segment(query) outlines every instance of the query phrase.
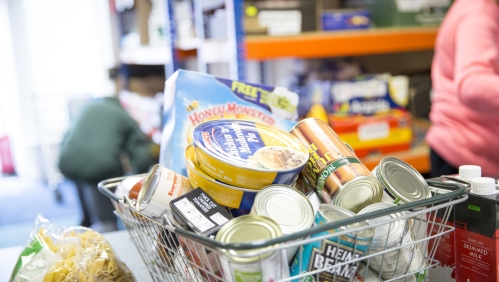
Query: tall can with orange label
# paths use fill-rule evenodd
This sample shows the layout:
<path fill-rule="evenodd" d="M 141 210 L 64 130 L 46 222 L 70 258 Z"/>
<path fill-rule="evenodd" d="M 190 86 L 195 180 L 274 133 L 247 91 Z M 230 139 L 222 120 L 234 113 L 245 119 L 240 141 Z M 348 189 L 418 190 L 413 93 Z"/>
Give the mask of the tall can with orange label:
<path fill-rule="evenodd" d="M 308 146 L 309 158 L 304 168 L 301 172 L 313 185 L 325 203 L 332 203 L 343 207 L 354 212 L 358 211 L 367 205 L 381 201 L 383 193 L 383 189 L 381 184 L 360 161 L 352 150 L 348 148 L 328 124 L 321 120 L 313 118 L 308 118 L 303 120 L 291 129 L 290 133 L 295 136 Z"/>

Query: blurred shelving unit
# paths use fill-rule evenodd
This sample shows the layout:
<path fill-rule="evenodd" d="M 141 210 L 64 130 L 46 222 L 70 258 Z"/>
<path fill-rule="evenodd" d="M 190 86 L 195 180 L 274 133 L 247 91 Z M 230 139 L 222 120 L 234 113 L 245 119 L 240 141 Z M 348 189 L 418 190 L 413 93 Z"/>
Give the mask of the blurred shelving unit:
<path fill-rule="evenodd" d="M 389 155 L 403 160 L 408 163 L 421 173 L 428 173 L 430 170 L 429 151 L 429 147 L 426 145 L 419 145 L 414 147 L 407 151 L 403 151 L 391 153 Z M 362 163 L 370 170 L 373 170 L 379 162 L 385 155 L 381 154 L 375 154 L 361 159 Z"/>
<path fill-rule="evenodd" d="M 318 58 L 370 55 L 429 51 L 433 49 L 439 27 L 394 27 L 365 29 L 361 30 L 304 32 L 296 35 L 273 36 L 263 35 L 243 35 L 241 9 L 243 5 L 243 0 L 214 0 L 225 10 L 227 34 L 221 38 L 210 38 L 205 34 L 206 30 L 204 14 L 208 10 L 207 5 L 203 0 L 192 0 L 196 37 L 188 40 L 176 37 L 175 24 L 170 21 L 174 18 L 172 5 L 174 1 L 164 0 L 167 9 L 165 26 L 164 30 L 169 32 L 166 36 L 166 45 L 157 47 L 143 46 L 137 48 L 120 50 L 119 56 L 121 61 L 134 64 L 157 64 L 173 66 L 177 69 L 178 63 L 189 57 L 197 57 L 198 71 L 208 72 L 208 64 L 229 64 L 231 79 L 245 79 L 244 66 L 246 60 L 250 60 L 263 62 L 283 58 L 311 59 Z M 406 161 L 422 173 L 426 173 L 430 171 L 428 146 L 423 142 L 416 145 L 408 151 L 389 154 Z M 361 160 L 371 170 L 384 155 L 380 154 L 373 154 Z"/>
<path fill-rule="evenodd" d="M 350 31 L 324 32 L 311 32 L 290 36 L 245 36 L 246 55 L 247 59 L 258 60 L 265 60 L 289 57 L 306 59 L 332 57 L 366 55 L 433 50 L 439 27 L 404 27 L 402 28 L 386 28 Z M 430 172 L 429 148 L 424 141 L 415 143 L 411 150 L 392 153 L 390 155 L 404 160 L 421 173 L 426 173 Z M 371 171 L 386 154 L 376 153 L 363 158 L 362 161 Z"/>
<path fill-rule="evenodd" d="M 366 55 L 433 50 L 438 30 L 438 27 L 400 27 L 398 28 L 385 28 L 349 31 L 323 32 L 311 32 L 290 36 L 247 36 L 244 41 L 246 46 L 246 58 L 254 60 L 266 60 L 287 57 L 306 59 L 332 57 Z M 410 150 L 392 153 L 389 155 L 404 160 L 421 173 L 426 173 L 430 172 L 429 148 L 425 142 L 417 142 Z M 363 158 L 362 161 L 371 171 L 386 154 L 376 153 Z"/>
<path fill-rule="evenodd" d="M 342 56 L 349 56 L 364 55 L 429 50 L 433 49 L 438 27 L 406 27 L 402 28 L 385 28 L 349 31 L 321 32 L 311 32 L 290 36 L 247 36 L 245 39 L 247 59 L 261 60 L 274 59 L 283 57 L 310 58 L 318 58 Z"/>
<path fill-rule="evenodd" d="M 435 39 L 438 31 L 438 27 L 405 27 L 403 28 L 385 28 L 350 31 L 324 32 L 311 32 L 290 36 L 259 36 L 251 35 L 244 38 L 244 42 L 246 53 L 246 59 L 251 60 L 265 60 L 289 57 L 306 59 L 330 57 L 365 55 L 433 50 Z M 196 55 L 196 49 L 199 47 L 200 41 L 190 41 L 192 42 L 177 45 L 178 47 L 180 58 Z M 221 44 L 216 41 L 205 40 L 206 52 L 214 49 L 220 48 Z"/>

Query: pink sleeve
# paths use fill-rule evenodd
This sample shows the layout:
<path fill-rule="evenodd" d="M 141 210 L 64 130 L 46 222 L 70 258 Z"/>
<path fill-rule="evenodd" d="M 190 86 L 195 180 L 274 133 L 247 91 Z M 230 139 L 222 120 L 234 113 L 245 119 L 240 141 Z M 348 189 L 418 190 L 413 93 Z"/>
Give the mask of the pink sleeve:
<path fill-rule="evenodd" d="M 484 13 L 481 17 L 475 17 L 471 16 L 463 20 L 459 25 L 456 37 L 455 68 L 455 86 L 456 92 L 460 100 L 466 105 L 475 110 L 485 114 L 497 114 L 499 111 L 499 76 L 498 72 L 499 64 L 499 37 L 498 19 L 488 13 Z"/>

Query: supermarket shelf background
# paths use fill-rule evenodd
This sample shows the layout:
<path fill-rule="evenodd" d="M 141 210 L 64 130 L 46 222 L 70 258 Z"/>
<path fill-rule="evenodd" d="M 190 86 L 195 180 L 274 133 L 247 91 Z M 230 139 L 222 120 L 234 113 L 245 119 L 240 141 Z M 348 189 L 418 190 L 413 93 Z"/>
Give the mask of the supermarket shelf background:
<path fill-rule="evenodd" d="M 293 57 L 305 59 L 331 57 L 367 55 L 433 50 L 438 30 L 438 27 L 395 27 L 393 28 L 373 28 L 365 30 L 328 31 L 304 32 L 298 35 L 284 36 L 249 35 L 244 38 L 246 49 L 246 59 L 251 60 L 264 60 Z M 119 55 L 121 62 L 131 64 L 169 64 L 170 50 L 164 46 L 151 47 L 147 46 L 121 50 Z M 195 39 L 179 40 L 177 45 L 179 59 L 182 60 L 188 57 L 196 56 L 198 47 L 202 53 L 208 53 L 212 56 L 214 50 L 226 48 L 226 42 L 222 40 L 206 40 L 202 42 Z M 225 61 L 220 58 L 220 62 Z"/>
<path fill-rule="evenodd" d="M 284 57 L 313 58 L 375 54 L 429 50 L 434 49 L 434 44 L 439 27 L 405 27 L 403 28 L 387 28 L 347 31 L 323 32 L 308 32 L 293 36 L 248 36 L 245 38 L 247 58 L 263 60 Z"/>

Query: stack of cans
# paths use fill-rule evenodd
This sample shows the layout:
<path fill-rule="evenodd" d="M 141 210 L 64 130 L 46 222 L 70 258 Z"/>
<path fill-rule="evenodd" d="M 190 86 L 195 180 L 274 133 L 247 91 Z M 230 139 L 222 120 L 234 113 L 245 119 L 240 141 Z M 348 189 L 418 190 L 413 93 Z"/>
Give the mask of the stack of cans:
<path fill-rule="evenodd" d="M 172 221 L 203 236 L 211 237 L 225 243 L 244 243 L 271 239 L 304 231 L 315 225 L 320 225 L 355 216 L 364 213 L 424 199 L 431 195 L 426 181 L 416 170 L 402 160 L 385 156 L 371 173 L 350 147 L 342 141 L 329 125 L 321 120 L 310 118 L 297 123 L 288 133 L 268 125 L 247 120 L 231 119 L 212 120 L 201 123 L 192 132 L 192 144 L 185 149 L 185 160 L 189 185 L 185 186 L 185 178 L 163 178 L 171 174 L 164 168 L 156 168 L 145 182 L 139 194 L 136 209 L 147 210 L 150 203 L 158 203 L 168 206 Z M 343 231 L 344 235 L 303 245 L 296 243 L 304 238 L 288 242 L 292 246 L 283 246 L 282 251 L 272 252 L 257 256 L 248 256 L 246 251 L 227 251 L 220 260 L 220 268 L 213 272 L 221 271 L 228 281 L 269 281 L 282 279 L 293 275 L 329 268 L 306 281 L 312 281 L 318 277 L 322 281 L 354 281 L 362 275 L 357 272 L 362 256 L 368 253 L 407 244 L 412 246 L 392 253 L 370 258 L 367 269 L 382 279 L 390 279 L 404 273 L 417 270 L 424 264 L 423 255 L 415 246 L 409 220 L 396 221 L 383 228 L 370 228 L 370 224 L 390 220 L 399 214 L 393 214 L 389 217 L 362 222 L 312 235 L 316 237 Z M 184 253 L 194 257 L 200 255 L 188 251 L 195 248 L 180 239 Z M 153 188 L 168 180 L 172 188 L 182 182 L 182 189 Z M 193 259 L 197 264 L 204 265 L 211 259 L 208 253 L 203 256 L 207 259 Z M 215 277 L 200 270 L 199 275 L 211 281 Z M 427 273 L 418 273 L 408 281 L 425 277 Z M 347 231 L 356 228 L 361 231 Z M 224 213 L 226 208 L 231 214 Z M 164 196 L 167 200 L 159 201 Z"/>
<path fill-rule="evenodd" d="M 193 129 L 193 143 L 185 149 L 186 164 L 188 176 L 193 186 L 206 190 L 218 203 L 231 209 L 232 213 L 236 215 L 247 214 L 251 209 L 256 193 L 263 188 L 273 184 L 293 185 L 309 158 L 307 147 L 294 136 L 284 131 L 265 124 L 235 119 L 225 119 L 205 122 Z"/>

